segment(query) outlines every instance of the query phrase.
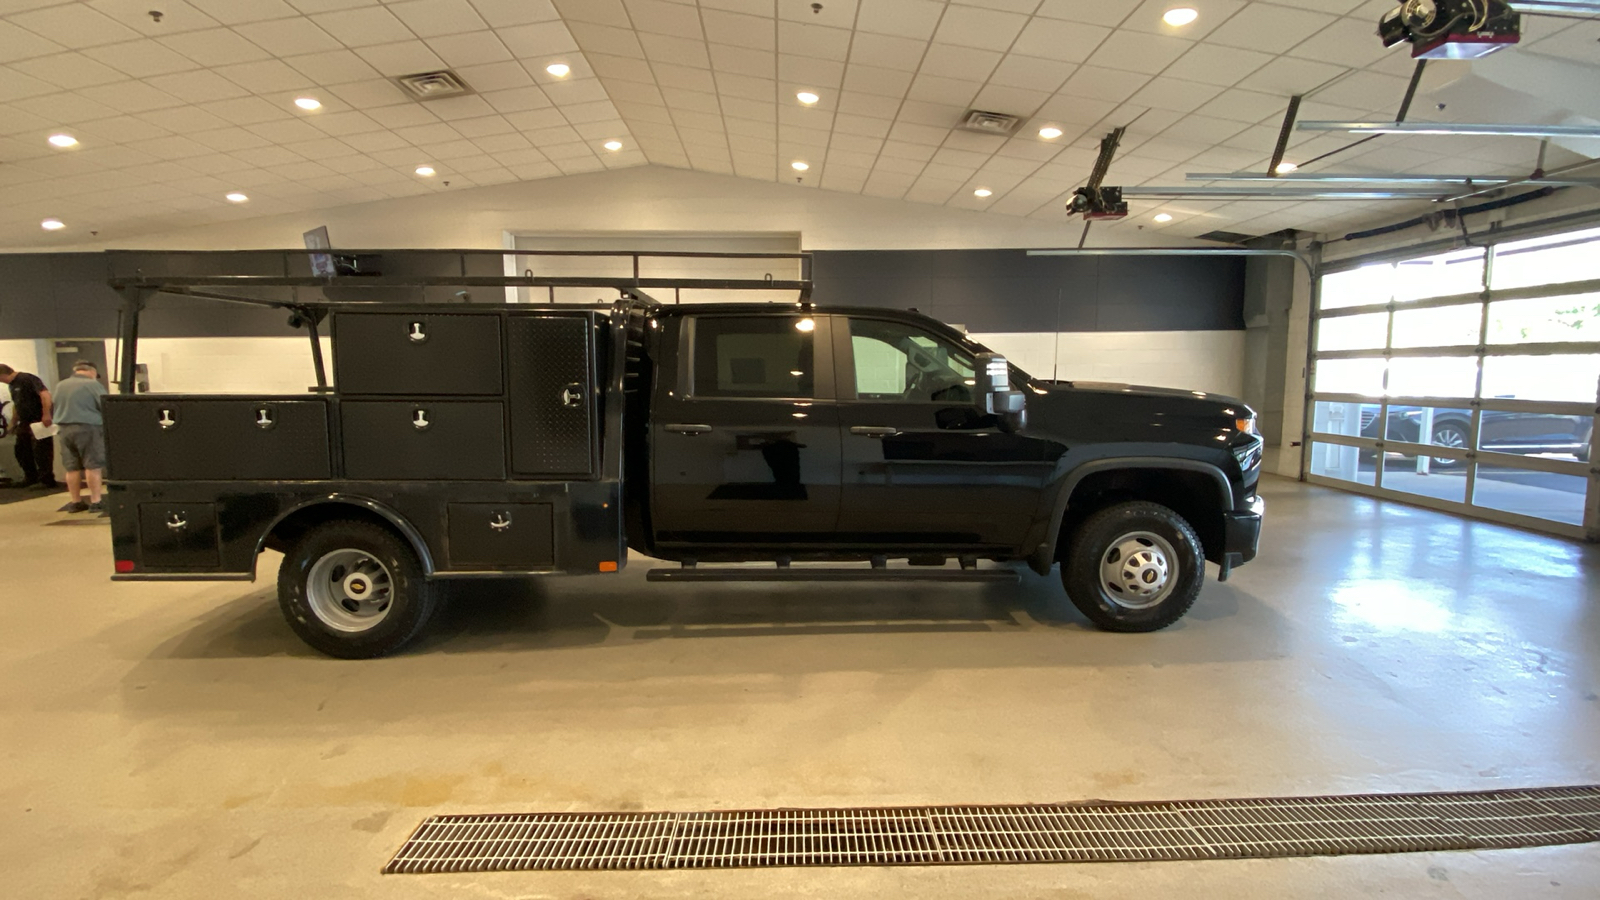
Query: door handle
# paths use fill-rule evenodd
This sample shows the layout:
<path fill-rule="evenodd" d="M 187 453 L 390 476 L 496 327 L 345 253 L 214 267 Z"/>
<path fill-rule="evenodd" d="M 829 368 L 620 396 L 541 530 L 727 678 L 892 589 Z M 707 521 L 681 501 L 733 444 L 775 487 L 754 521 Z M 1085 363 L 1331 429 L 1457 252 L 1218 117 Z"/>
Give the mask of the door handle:
<path fill-rule="evenodd" d="M 852 426 L 849 430 L 852 434 L 870 437 L 879 438 L 896 435 L 900 433 L 897 428 L 884 426 Z"/>
<path fill-rule="evenodd" d="M 666 424 L 662 427 L 669 431 L 681 434 L 690 435 L 694 435 L 710 433 L 713 430 L 711 426 L 702 424 Z"/>
<path fill-rule="evenodd" d="M 571 383 L 564 388 L 560 396 L 562 402 L 565 407 L 572 408 L 576 407 L 583 401 L 583 396 L 580 383 Z"/>

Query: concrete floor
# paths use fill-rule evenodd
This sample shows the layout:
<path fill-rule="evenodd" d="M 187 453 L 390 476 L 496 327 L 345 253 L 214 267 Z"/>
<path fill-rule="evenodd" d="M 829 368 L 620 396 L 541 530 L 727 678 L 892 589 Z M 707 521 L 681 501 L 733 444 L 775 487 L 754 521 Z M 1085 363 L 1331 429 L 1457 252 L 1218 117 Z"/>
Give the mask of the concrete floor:
<path fill-rule="evenodd" d="M 1600 549 L 1273 478 L 1263 485 L 1269 515 L 1262 556 L 1222 586 L 1212 581 L 1187 619 L 1159 635 L 1111 635 L 1090 630 L 1064 600 L 1057 580 L 1025 574 L 1022 586 L 698 588 L 644 583 L 642 559 L 621 575 L 460 592 L 442 627 L 404 657 L 352 664 L 313 655 L 281 623 L 270 586 L 277 559 L 264 560 L 259 584 L 113 585 L 104 523 L 55 513 L 59 495 L 0 506 L 0 754 L 0 895 L 23 898 L 766 896 L 1071 897 L 1227 896 L 1592 897 L 1600 890 L 1600 844 L 1515 851 L 1195 863 L 382 876 L 378 870 L 422 818 L 433 813 L 1158 799 L 1370 791 L 1502 788 L 1600 782 Z"/>

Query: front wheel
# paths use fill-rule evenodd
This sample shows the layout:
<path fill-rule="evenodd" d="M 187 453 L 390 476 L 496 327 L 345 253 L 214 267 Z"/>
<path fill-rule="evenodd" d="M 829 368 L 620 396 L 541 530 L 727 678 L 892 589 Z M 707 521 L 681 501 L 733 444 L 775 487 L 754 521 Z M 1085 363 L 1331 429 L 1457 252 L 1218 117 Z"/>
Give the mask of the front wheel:
<path fill-rule="evenodd" d="M 1199 539 L 1190 524 L 1173 510 L 1151 502 L 1130 502 L 1113 505 L 1090 516 L 1076 530 L 1061 566 L 1061 577 L 1070 601 L 1099 629 L 1122 632 L 1148 632 L 1165 628 L 1183 616 L 1196 600 L 1204 579 L 1204 556 Z"/>
<path fill-rule="evenodd" d="M 394 652 L 419 635 L 437 606 L 435 586 L 425 581 L 424 572 L 412 548 L 387 528 L 368 522 L 334 521 L 309 530 L 285 555 L 278 577 L 279 604 L 292 630 L 311 647 L 331 656 L 349 659 L 373 658 Z"/>

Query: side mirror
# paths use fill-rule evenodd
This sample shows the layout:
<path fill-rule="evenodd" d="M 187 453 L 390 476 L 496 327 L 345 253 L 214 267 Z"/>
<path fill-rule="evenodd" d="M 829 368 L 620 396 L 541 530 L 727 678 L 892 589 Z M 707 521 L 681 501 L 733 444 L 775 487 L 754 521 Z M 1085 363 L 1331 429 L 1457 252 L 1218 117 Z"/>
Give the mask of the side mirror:
<path fill-rule="evenodd" d="M 1011 389 L 1009 364 L 1003 355 L 992 353 L 981 353 L 976 356 L 976 388 L 974 396 L 975 405 L 979 411 L 985 414 L 995 416 L 1001 430 L 1009 433 L 1021 430 L 1026 425 L 1025 393 Z"/>

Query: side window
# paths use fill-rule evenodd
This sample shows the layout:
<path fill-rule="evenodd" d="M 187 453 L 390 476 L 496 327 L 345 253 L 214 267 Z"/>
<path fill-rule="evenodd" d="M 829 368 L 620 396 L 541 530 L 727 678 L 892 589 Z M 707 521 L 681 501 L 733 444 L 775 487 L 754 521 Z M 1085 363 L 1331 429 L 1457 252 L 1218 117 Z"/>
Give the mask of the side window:
<path fill-rule="evenodd" d="M 702 316 L 695 319 L 694 356 L 694 395 L 704 397 L 773 398 L 809 398 L 813 396 L 813 343 L 815 324 L 809 317 L 789 316 L 734 317 Z"/>
<path fill-rule="evenodd" d="M 893 400 L 919 402 L 970 403 L 973 395 L 974 362 L 970 354 L 913 326 L 867 319 L 850 319 L 856 398 L 864 400 Z"/>

